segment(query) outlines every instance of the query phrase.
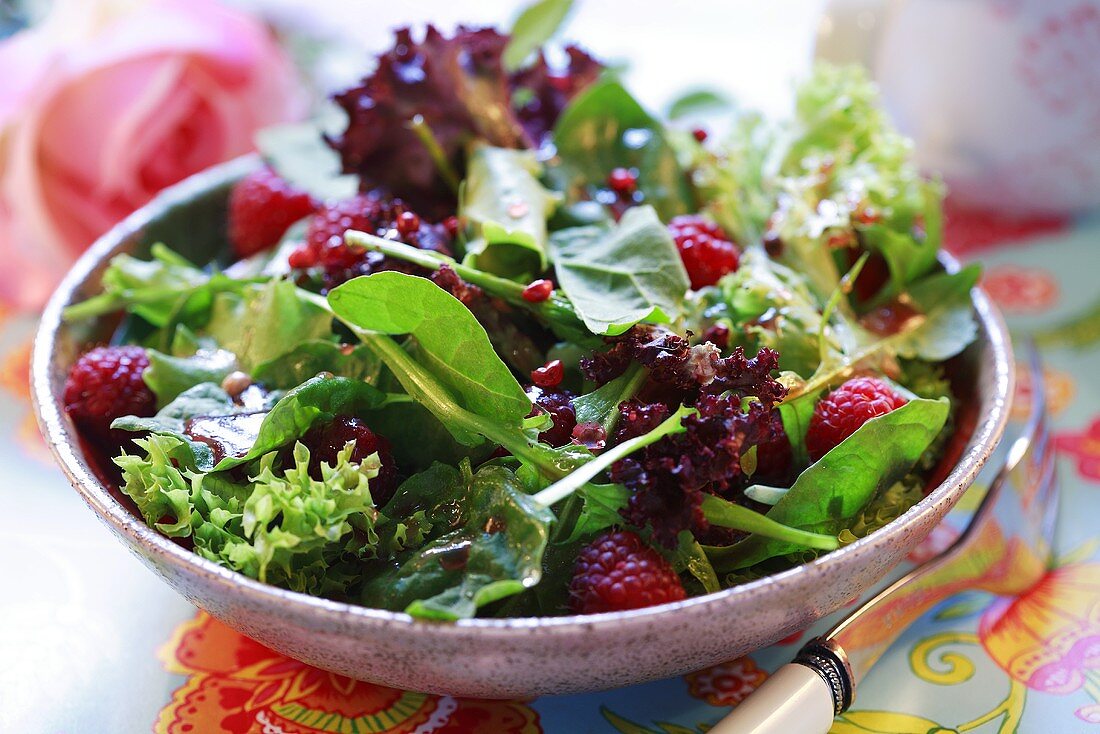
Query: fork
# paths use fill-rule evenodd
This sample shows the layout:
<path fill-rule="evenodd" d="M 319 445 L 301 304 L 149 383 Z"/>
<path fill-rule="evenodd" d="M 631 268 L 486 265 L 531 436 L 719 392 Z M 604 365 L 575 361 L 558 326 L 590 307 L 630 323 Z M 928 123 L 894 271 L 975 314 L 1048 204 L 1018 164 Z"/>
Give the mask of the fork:
<path fill-rule="evenodd" d="M 885 588 L 825 633 L 806 644 L 791 663 L 782 667 L 757 690 L 710 730 L 710 734 L 827 734 L 834 719 L 852 705 L 856 687 L 890 645 L 930 609 L 964 589 L 978 589 L 1006 596 L 1020 595 L 1040 580 L 1051 564 L 1059 493 L 1041 369 L 1037 350 L 1031 344 L 1029 366 L 1033 396 L 1023 432 L 1010 446 L 1005 459 L 965 530 L 950 547 Z"/>

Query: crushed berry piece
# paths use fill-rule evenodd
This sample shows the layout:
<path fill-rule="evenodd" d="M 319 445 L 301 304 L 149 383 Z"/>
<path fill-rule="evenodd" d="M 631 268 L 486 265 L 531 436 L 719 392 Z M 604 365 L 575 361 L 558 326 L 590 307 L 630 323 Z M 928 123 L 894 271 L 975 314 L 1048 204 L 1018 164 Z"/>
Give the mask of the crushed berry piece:
<path fill-rule="evenodd" d="M 597 422 L 584 422 L 576 425 L 572 433 L 572 439 L 573 443 L 584 446 L 594 452 L 602 451 L 606 446 L 607 433 L 603 426 Z"/>
<path fill-rule="evenodd" d="M 532 386 L 526 390 L 528 396 L 536 406 L 536 410 L 540 409 L 549 414 L 553 422 L 551 427 L 539 434 L 540 441 L 554 447 L 560 447 L 570 443 L 572 438 L 572 433 L 577 424 L 575 410 L 571 402 L 572 394 L 564 390 L 544 390 L 536 386 Z"/>
<path fill-rule="evenodd" d="M 701 143 L 706 141 L 708 134 L 706 130 L 700 127 L 692 129 L 692 134 L 695 140 Z"/>
<path fill-rule="evenodd" d="M 562 363 L 559 359 L 554 359 L 531 372 L 531 378 L 533 383 L 540 388 L 553 388 L 560 384 L 564 376 L 564 368 Z"/>
<path fill-rule="evenodd" d="M 418 232 L 421 225 L 421 221 L 419 216 L 413 212 L 409 211 L 403 211 L 397 218 L 397 231 L 402 238 L 408 237 Z"/>
<path fill-rule="evenodd" d="M 637 189 L 637 184 L 638 174 L 634 169 L 630 169 L 619 167 L 613 169 L 608 177 L 608 185 L 612 191 L 621 196 L 630 197 Z"/>
<path fill-rule="evenodd" d="M 531 303 L 538 303 L 543 302 L 549 299 L 554 289 L 554 285 L 552 281 L 547 279 L 538 279 L 528 284 L 522 291 L 522 297 L 527 301 Z"/>

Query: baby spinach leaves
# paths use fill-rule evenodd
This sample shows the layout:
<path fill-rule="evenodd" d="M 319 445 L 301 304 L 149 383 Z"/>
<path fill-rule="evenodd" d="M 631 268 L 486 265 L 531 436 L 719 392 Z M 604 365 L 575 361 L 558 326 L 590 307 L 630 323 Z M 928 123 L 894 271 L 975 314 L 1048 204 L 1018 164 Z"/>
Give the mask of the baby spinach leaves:
<path fill-rule="evenodd" d="M 559 283 L 587 327 L 595 334 L 608 335 L 621 334 L 640 321 L 669 322 L 680 316 L 689 284 L 688 277 L 671 236 L 651 206 L 629 208 L 616 226 L 609 228 L 597 225 L 560 230 L 550 238 Z"/>
<path fill-rule="evenodd" d="M 213 338 L 219 346 L 236 354 L 242 369 L 248 371 L 257 365 L 291 351 L 303 340 L 320 339 L 331 335 L 331 316 L 326 309 L 301 296 L 297 287 L 288 280 L 274 279 L 261 286 L 252 286 L 240 294 L 224 293 L 215 298 L 211 314 L 203 333 Z"/>
<path fill-rule="evenodd" d="M 460 214 L 474 230 L 472 238 L 466 244 L 466 264 L 496 275 L 529 281 L 547 269 L 547 220 L 554 210 L 559 197 L 545 189 L 537 178 L 542 169 L 533 151 L 507 149 L 480 144 L 472 147 L 468 155 L 468 173 L 460 198 Z"/>
<path fill-rule="evenodd" d="M 767 518 L 787 526 L 816 533 L 835 534 L 847 526 L 873 499 L 907 474 L 942 428 L 947 418 L 949 407 L 947 399 L 927 400 L 918 398 L 891 412 L 870 420 L 814 464 L 802 472 L 792 486 L 767 514 Z M 720 573 L 745 568 L 774 557 L 794 552 L 803 545 L 755 534 L 727 548 L 710 549 L 709 555 Z"/>
<path fill-rule="evenodd" d="M 408 334 L 417 339 L 419 363 L 448 391 L 451 398 L 467 411 L 503 425 L 519 426 L 531 409 L 531 402 L 515 378 L 494 350 L 485 331 L 469 310 L 451 295 L 426 279 L 390 271 L 355 279 L 333 290 L 329 295 L 329 302 L 336 316 L 365 330 L 395 335 Z M 424 385 L 417 385 L 416 375 L 393 363 L 388 363 L 397 378 L 412 395 L 423 394 Z M 429 408 L 436 403 L 428 401 Z"/>
<path fill-rule="evenodd" d="M 417 618 L 448 620 L 472 617 L 480 607 L 535 586 L 542 576 L 542 560 L 554 515 L 525 493 L 522 485 L 509 470 L 496 466 L 486 466 L 470 478 L 456 504 L 460 513 L 456 520 L 457 528 L 434 539 L 399 559 L 399 565 L 386 570 L 367 581 L 361 592 L 360 602 L 372 607 L 406 611 Z"/>
<path fill-rule="evenodd" d="M 663 220 L 695 210 L 692 192 L 674 150 L 669 144 L 663 127 L 615 79 L 604 79 L 590 86 L 565 109 L 554 130 L 553 140 L 561 160 L 561 170 L 567 180 L 567 188 L 572 190 L 571 200 L 585 198 L 606 182 L 612 170 L 619 167 L 637 170 L 637 185 L 647 203 L 653 206 Z M 585 195 L 576 191 L 589 187 Z"/>

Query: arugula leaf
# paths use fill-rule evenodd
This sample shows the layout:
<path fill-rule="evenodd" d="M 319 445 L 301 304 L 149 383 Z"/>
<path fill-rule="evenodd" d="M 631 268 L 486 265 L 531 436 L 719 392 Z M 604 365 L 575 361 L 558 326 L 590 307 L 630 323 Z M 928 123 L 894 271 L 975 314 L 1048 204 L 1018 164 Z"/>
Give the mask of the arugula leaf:
<path fill-rule="evenodd" d="M 573 7 L 573 0 L 540 0 L 526 7 L 517 18 L 509 35 L 509 40 L 503 52 L 502 61 L 505 71 L 513 72 L 521 68 L 526 60 L 546 42 L 556 34 Z"/>
<path fill-rule="evenodd" d="M 444 385 L 458 404 L 475 415 L 491 418 L 497 423 L 518 427 L 531 409 L 531 401 L 510 371 L 495 352 L 484 329 L 464 305 L 429 280 L 392 271 L 388 271 L 354 279 L 333 290 L 328 297 L 334 314 L 362 329 L 389 334 L 410 334 L 417 340 L 419 363 Z M 402 377 L 409 377 L 395 370 L 395 376 L 405 385 Z"/>
<path fill-rule="evenodd" d="M 833 328 L 823 322 L 822 314 L 804 276 L 788 267 L 769 258 L 762 248 L 753 245 L 744 251 L 738 270 L 720 281 L 721 292 L 735 326 L 754 337 L 759 345 L 774 349 L 780 353 L 780 368 L 805 376 L 813 374 L 820 362 L 819 335 L 825 328 L 827 346 L 835 353 L 842 348 Z"/>
<path fill-rule="evenodd" d="M 551 236 L 551 248 L 560 286 L 587 327 L 595 334 L 619 335 L 641 320 L 665 323 L 675 320 L 681 314 L 689 284 L 688 277 L 671 236 L 650 206 L 629 208 L 616 226 L 610 229 L 597 226 L 578 227 L 556 232 Z"/>
<path fill-rule="evenodd" d="M 201 348 L 190 356 L 184 357 L 165 354 L 152 349 L 146 350 L 150 365 L 143 374 L 143 380 L 156 396 L 158 405 L 164 406 L 189 389 L 203 383 L 220 383 L 231 372 L 237 369 L 237 360 L 234 354 L 225 350 Z"/>
<path fill-rule="evenodd" d="M 247 283 L 229 278 L 220 273 L 206 273 L 161 243 L 155 243 L 151 249 L 151 260 L 144 261 L 127 254 L 114 256 L 102 279 L 103 293 L 67 308 L 64 315 L 69 322 L 115 312 L 124 308 L 158 328 L 164 327 L 173 322 L 186 321 L 209 308 L 211 295 L 225 291 L 240 291 Z"/>
<path fill-rule="evenodd" d="M 247 371 L 260 364 L 292 351 L 303 340 L 320 339 L 331 335 L 331 316 L 325 308 L 301 296 L 298 288 L 289 280 L 273 279 L 263 285 L 249 287 L 241 294 L 223 293 L 216 297 L 204 333 L 214 339 L 219 346 L 236 354 L 242 370 Z"/>
<path fill-rule="evenodd" d="M 573 543 L 592 536 L 610 527 L 624 523 L 620 511 L 628 505 L 630 492 L 626 487 L 616 484 L 607 484 L 599 485 L 590 483 L 577 490 L 577 496 L 583 499 L 584 504 L 568 538 L 562 543 Z"/>
<path fill-rule="evenodd" d="M 473 617 L 479 607 L 536 586 L 542 575 L 542 560 L 554 516 L 549 510 L 535 503 L 512 473 L 501 467 L 488 465 L 467 481 L 465 494 L 459 502 L 458 528 L 435 539 L 401 560 L 400 566 L 388 568 L 365 582 L 360 595 L 361 603 L 376 608 L 404 610 L 417 618 L 447 620 Z"/>
<path fill-rule="evenodd" d="M 637 184 L 646 202 L 654 207 L 663 220 L 695 210 L 691 188 L 674 150 L 667 141 L 663 126 L 646 112 L 618 81 L 608 78 L 597 82 L 576 97 L 563 112 L 554 129 L 553 140 L 561 160 L 560 172 L 567 176 L 571 200 L 587 198 L 601 186 L 615 167 L 634 168 L 638 173 Z"/>
<path fill-rule="evenodd" d="M 766 515 L 768 519 L 793 528 L 818 533 L 837 533 L 844 528 L 880 493 L 904 477 L 911 469 L 944 425 L 949 409 L 947 399 L 927 400 L 918 398 L 891 412 L 872 419 L 815 463 L 802 472 L 788 491 Z M 755 534 L 727 548 L 709 549 L 708 554 L 720 573 L 749 567 L 762 561 L 798 550 L 800 545 Z"/>
<path fill-rule="evenodd" d="M 364 381 L 375 385 L 381 373 L 381 363 L 368 347 L 360 345 L 351 348 L 324 340 L 304 340 L 290 351 L 258 364 L 251 372 L 254 381 L 262 383 L 269 388 L 287 389 L 300 384 L 322 372 L 327 372 L 337 376 Z"/>
<path fill-rule="evenodd" d="M 337 415 L 358 415 L 386 404 L 391 398 L 376 388 L 359 380 L 322 375 L 310 379 L 284 395 L 263 418 L 251 448 L 241 455 L 224 457 L 214 467 L 214 471 L 223 471 L 252 461 L 301 437 L 316 422 L 330 420 Z"/>
<path fill-rule="evenodd" d="M 704 593 L 714 593 L 720 590 L 721 586 L 713 567 L 703 548 L 689 531 L 682 531 L 678 537 L 678 544 L 672 555 L 671 560 L 675 569 L 679 573 L 686 571 L 692 575 L 703 588 Z"/>
<path fill-rule="evenodd" d="M 474 230 L 474 237 L 467 242 L 465 264 L 496 275 L 527 281 L 547 269 L 547 220 L 556 206 L 559 197 L 544 188 L 537 178 L 542 168 L 533 151 L 498 148 L 477 142 L 468 153 L 468 172 L 460 200 L 459 214 Z"/>

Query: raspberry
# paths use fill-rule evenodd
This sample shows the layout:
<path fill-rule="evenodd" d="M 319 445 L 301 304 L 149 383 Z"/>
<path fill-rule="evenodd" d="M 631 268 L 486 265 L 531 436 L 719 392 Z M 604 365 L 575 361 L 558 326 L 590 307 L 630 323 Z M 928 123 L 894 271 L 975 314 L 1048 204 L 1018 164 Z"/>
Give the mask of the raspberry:
<path fill-rule="evenodd" d="M 149 363 L 145 350 L 136 346 L 111 346 L 93 348 L 80 357 L 71 369 L 65 384 L 63 397 L 66 411 L 77 425 L 101 438 L 111 437 L 110 424 L 115 419 L 126 415 L 151 416 L 156 412 L 156 398 L 143 379 L 143 374 Z"/>
<path fill-rule="evenodd" d="M 398 475 L 389 440 L 374 432 L 360 419 L 347 416 L 336 416 L 330 423 L 313 426 L 300 440 L 311 452 L 310 474 L 316 479 L 321 479 L 320 466 L 322 462 L 332 465 L 336 463 L 338 453 L 351 441 L 356 442 L 350 460 L 357 464 L 376 451 L 381 464 L 378 475 L 369 484 L 371 495 L 377 507 L 384 506 L 396 491 Z"/>
<path fill-rule="evenodd" d="M 301 270 L 315 268 L 322 269 L 325 288 L 330 289 L 352 278 L 381 270 L 408 266 L 389 262 L 379 253 L 348 245 L 344 240 L 345 231 L 352 229 L 363 231 L 387 239 L 396 239 L 412 246 L 450 254 L 449 238 L 445 226 L 426 223 L 399 200 L 387 198 L 378 192 L 369 192 L 346 200 L 326 205 L 309 220 L 306 243 L 290 254 L 289 263 L 292 268 Z"/>
<path fill-rule="evenodd" d="M 883 380 L 872 377 L 856 377 L 845 382 L 817 403 L 807 431 L 806 446 L 810 459 L 816 461 L 852 434 L 861 426 L 872 418 L 884 415 L 906 404 L 907 400 L 898 394 Z"/>
<path fill-rule="evenodd" d="M 570 400 L 572 396 L 569 392 L 562 390 L 545 390 L 536 386 L 527 389 L 527 394 L 537 407 L 548 413 L 553 421 L 553 425 L 538 435 L 540 441 L 555 447 L 563 446 L 571 442 L 573 431 L 577 424 L 575 410 Z"/>
<path fill-rule="evenodd" d="M 698 289 L 715 284 L 725 274 L 736 271 L 739 265 L 740 252 L 725 232 L 715 224 L 698 215 L 682 215 L 673 218 L 669 223 L 668 228 L 674 239 L 690 279 L 692 289 Z"/>
<path fill-rule="evenodd" d="M 276 245 L 290 226 L 315 210 L 317 204 L 309 194 L 294 187 L 269 168 L 265 167 L 249 175 L 237 183 L 232 189 L 229 200 L 229 238 L 238 257 L 248 257 Z"/>
<path fill-rule="evenodd" d="M 612 531 L 599 537 L 581 551 L 576 560 L 570 588 L 570 608 L 574 613 L 585 614 L 641 608 L 685 599 L 685 591 L 678 576 L 670 564 L 655 550 L 647 546 L 637 534 L 629 531 Z"/>

